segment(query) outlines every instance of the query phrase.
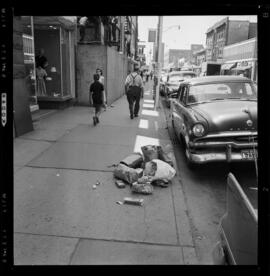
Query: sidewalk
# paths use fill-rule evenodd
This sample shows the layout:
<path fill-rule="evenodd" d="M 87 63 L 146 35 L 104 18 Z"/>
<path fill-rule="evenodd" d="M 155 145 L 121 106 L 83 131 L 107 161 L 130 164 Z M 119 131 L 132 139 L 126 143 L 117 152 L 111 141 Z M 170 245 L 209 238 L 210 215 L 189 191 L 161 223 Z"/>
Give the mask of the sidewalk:
<path fill-rule="evenodd" d="M 112 164 L 116 164 L 133 151 L 140 151 L 141 146 L 149 144 L 161 145 L 175 161 L 172 145 L 169 136 L 164 112 L 161 107 L 155 111 L 150 86 L 146 85 L 144 97 L 141 101 L 140 116 L 131 120 L 129 116 L 128 105 L 125 95 L 116 101 L 101 114 L 99 125 L 93 126 L 92 114 L 93 110 L 86 107 L 71 107 L 35 122 L 34 131 L 14 139 L 14 264 L 49 264 L 53 265 L 86 264 L 197 264 L 197 260 L 182 189 L 177 176 L 169 188 L 155 187 L 153 195 L 133 195 L 128 186 L 124 189 L 118 189 L 114 182 Z M 136 197 L 145 199 L 143 207 L 115 204 L 127 196 Z M 96 189 L 92 188 L 98 179 L 101 183 Z"/>

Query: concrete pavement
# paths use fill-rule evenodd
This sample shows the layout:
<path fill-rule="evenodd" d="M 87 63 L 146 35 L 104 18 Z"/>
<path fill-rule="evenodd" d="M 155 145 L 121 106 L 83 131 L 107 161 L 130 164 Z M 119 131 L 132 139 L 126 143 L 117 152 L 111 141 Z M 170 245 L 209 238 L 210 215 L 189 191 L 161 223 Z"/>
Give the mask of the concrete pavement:
<path fill-rule="evenodd" d="M 141 146 L 149 144 L 161 145 L 175 162 L 173 150 L 167 129 L 166 118 L 161 107 L 155 111 L 150 84 L 146 84 L 144 97 L 141 101 L 140 116 L 132 120 L 129 118 L 128 105 L 125 95 L 116 101 L 101 114 L 100 123 L 94 127 L 92 122 L 93 109 L 85 107 L 72 107 L 59 111 L 34 123 L 35 130 L 14 140 L 14 265 L 26 264 L 30 265 L 41 264 L 49 265 L 88 264 L 94 265 L 107 264 L 198 264 L 182 188 L 176 175 L 170 188 L 155 187 L 153 195 L 133 195 L 127 185 L 125 189 L 118 189 L 115 185 L 111 165 L 117 163 L 126 156 L 134 151 L 141 151 Z M 115 204 L 127 196 L 145 199 L 143 207 Z M 95 190 L 93 186 L 98 179 L 101 183 Z"/>

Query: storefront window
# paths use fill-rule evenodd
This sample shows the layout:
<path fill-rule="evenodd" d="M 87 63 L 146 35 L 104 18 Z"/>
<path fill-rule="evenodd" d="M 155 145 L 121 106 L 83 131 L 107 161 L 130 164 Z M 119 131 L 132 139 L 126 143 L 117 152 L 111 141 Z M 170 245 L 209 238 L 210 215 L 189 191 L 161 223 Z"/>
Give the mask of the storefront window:
<path fill-rule="evenodd" d="M 38 109 L 37 101 L 36 86 L 36 80 L 35 59 L 34 41 L 33 26 L 33 17 L 29 16 L 22 16 L 22 20 L 23 32 L 22 36 L 23 40 L 23 45 L 24 61 L 26 73 L 26 84 L 28 88 L 29 94 L 29 102 L 31 111 L 34 111 Z"/>
<path fill-rule="evenodd" d="M 34 26 L 35 48 L 36 69 L 37 79 L 37 95 L 39 101 L 46 100 L 46 98 L 53 98 L 62 96 L 61 74 L 61 62 L 60 39 L 60 29 L 59 25 L 53 24 L 51 23 L 49 18 L 34 17 Z"/>

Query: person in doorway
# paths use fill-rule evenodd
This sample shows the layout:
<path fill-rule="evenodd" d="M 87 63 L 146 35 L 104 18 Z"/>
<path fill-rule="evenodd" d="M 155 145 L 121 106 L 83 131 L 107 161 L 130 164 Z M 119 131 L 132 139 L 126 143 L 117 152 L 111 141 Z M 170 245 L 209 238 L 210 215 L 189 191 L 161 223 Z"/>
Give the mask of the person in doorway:
<path fill-rule="evenodd" d="M 36 64 L 36 68 L 40 67 L 39 66 L 44 69 L 48 66 L 48 62 L 47 59 L 44 54 L 44 49 L 42 48 L 40 49 L 39 49 L 38 53 L 35 59 Z"/>
<path fill-rule="evenodd" d="M 99 82 L 99 76 L 98 74 L 94 74 L 93 79 L 94 77 L 94 81 L 90 86 L 89 92 L 89 96 L 90 106 L 92 103 L 95 109 L 95 114 L 93 118 L 93 122 L 95 126 L 98 122 L 99 124 L 99 117 L 101 112 L 101 108 L 104 102 L 103 95 L 104 88 L 103 84 Z"/>
<path fill-rule="evenodd" d="M 85 16 L 84 16 L 80 18 L 79 23 L 80 38 L 80 42 L 82 42 L 84 39 L 86 26 L 88 22 L 88 18 Z"/>
<path fill-rule="evenodd" d="M 125 83 L 125 91 L 127 96 L 128 104 L 129 104 L 130 118 L 132 119 L 135 117 L 133 116 L 138 117 L 138 114 L 140 106 L 140 100 L 143 87 L 143 82 L 141 77 L 139 74 L 139 67 L 136 63 L 134 66 L 134 72 L 130 73 L 127 77 Z"/>
<path fill-rule="evenodd" d="M 99 81 L 102 85 L 103 83 L 104 88 L 103 93 L 104 105 L 104 109 L 106 112 L 107 104 L 106 96 L 105 87 L 105 78 L 104 78 L 102 69 L 97 68 L 96 70 L 96 74 L 100 75 L 99 76 Z"/>
<path fill-rule="evenodd" d="M 41 96 L 45 96 L 47 95 L 46 88 L 45 80 L 47 76 L 46 70 L 42 68 L 40 64 L 39 65 L 36 69 L 37 85 L 37 95 Z"/>

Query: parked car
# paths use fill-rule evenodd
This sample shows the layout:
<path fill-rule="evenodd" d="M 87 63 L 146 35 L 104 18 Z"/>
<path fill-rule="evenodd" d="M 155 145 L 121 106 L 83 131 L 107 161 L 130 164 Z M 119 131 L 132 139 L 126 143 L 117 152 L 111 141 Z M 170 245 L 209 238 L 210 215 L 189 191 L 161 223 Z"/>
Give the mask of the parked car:
<path fill-rule="evenodd" d="M 161 96 L 165 96 L 165 86 L 167 79 L 167 74 L 165 73 L 164 72 L 161 76 L 160 82 L 160 86 L 159 88 L 160 94 Z"/>
<path fill-rule="evenodd" d="M 192 71 L 175 71 L 168 74 L 166 83 L 165 84 L 165 100 L 168 107 L 170 107 L 170 102 L 171 94 L 172 94 L 178 91 L 180 83 L 185 80 L 188 79 L 196 77 L 196 74 Z"/>
<path fill-rule="evenodd" d="M 231 162 L 240 161 L 238 162 L 251 161 L 257 158 L 257 91 L 252 81 L 247 78 L 236 76 L 206 76 L 204 77 L 192 78 L 181 83 L 178 92 L 173 94 L 174 97 L 171 102 L 171 120 L 176 133 L 183 145 L 188 166 L 193 167 L 197 164 L 220 161 Z"/>
<path fill-rule="evenodd" d="M 226 213 L 221 219 L 218 231 L 218 240 L 212 252 L 214 264 L 219 265 L 257 265 L 257 255 L 258 233 L 258 223 L 257 200 L 257 187 L 251 187 L 253 192 L 251 197 L 250 193 L 245 193 L 233 174 L 229 172 L 227 179 L 227 200 Z"/>

